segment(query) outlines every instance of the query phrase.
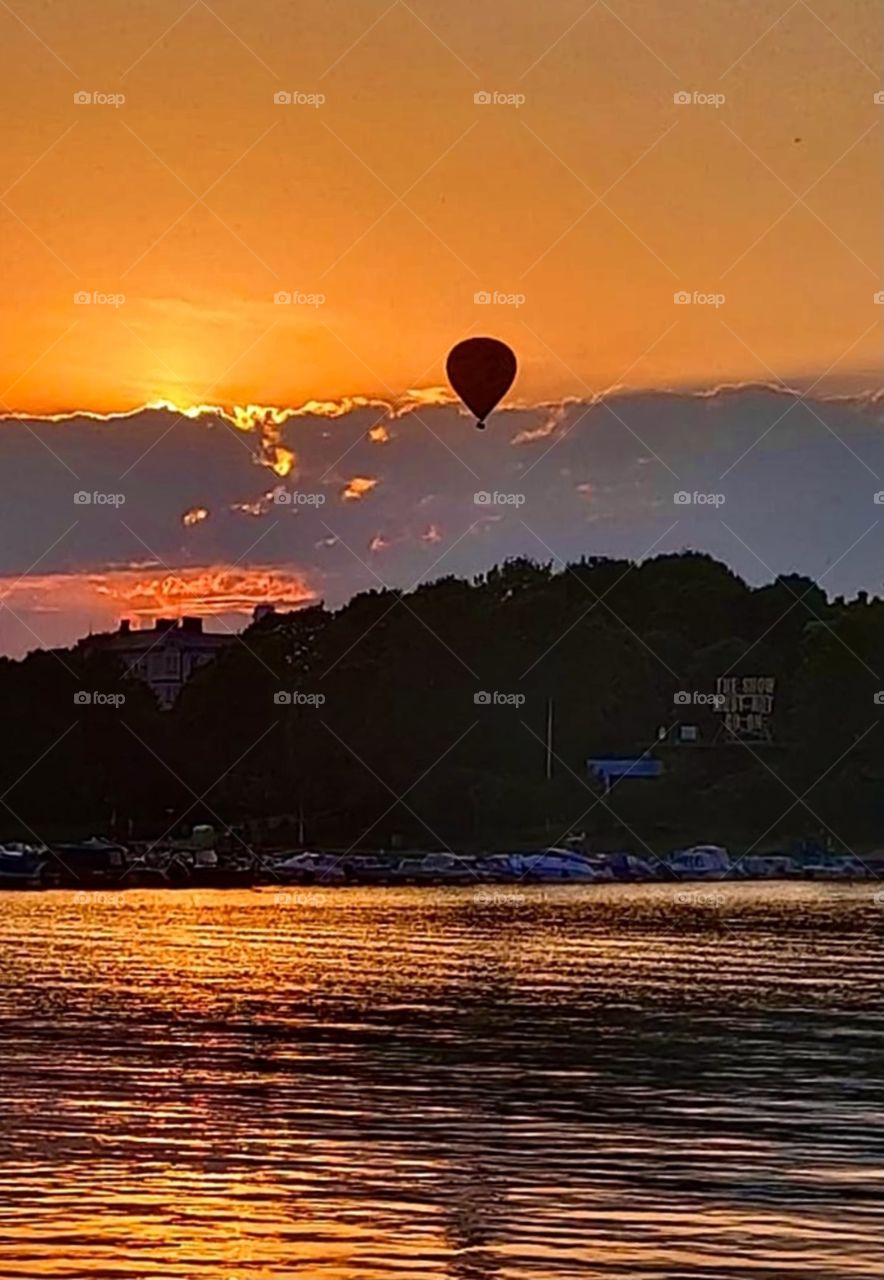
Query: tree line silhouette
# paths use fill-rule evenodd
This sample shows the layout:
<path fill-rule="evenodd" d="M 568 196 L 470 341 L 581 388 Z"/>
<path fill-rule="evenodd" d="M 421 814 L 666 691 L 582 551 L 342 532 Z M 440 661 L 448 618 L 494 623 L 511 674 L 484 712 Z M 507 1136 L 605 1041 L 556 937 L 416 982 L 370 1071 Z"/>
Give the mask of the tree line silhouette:
<path fill-rule="evenodd" d="M 527 848 L 579 829 L 598 847 L 664 850 L 685 841 L 710 840 L 769 849 L 827 832 L 836 844 L 876 845 L 884 818 L 884 708 L 874 697 L 884 685 L 884 601 L 830 599 L 818 584 L 794 574 L 754 588 L 709 555 L 686 552 L 635 562 L 593 556 L 560 568 L 516 558 L 470 580 L 446 577 L 408 592 L 371 589 L 335 611 L 321 605 L 263 617 L 191 679 L 172 710 L 160 711 L 149 688 L 122 673 L 110 654 L 83 647 L 0 660 L 0 696 L 5 728 L 0 765 L 0 837 L 48 840 L 98 833 L 147 839 L 202 821 L 233 828 L 255 844 L 379 847 Z M 739 741 L 722 729 L 721 716 L 708 706 L 679 706 L 677 691 L 714 692 L 718 676 L 774 676 L 777 689 L 770 744 Z M 587 769 L 588 757 L 634 755 L 661 759 L 664 771 L 656 781 L 623 779 L 607 794 Z M 688 719 L 699 726 L 698 743 L 658 741 L 659 730 Z M 77 688 L 124 694 L 122 706 L 75 704 Z"/>

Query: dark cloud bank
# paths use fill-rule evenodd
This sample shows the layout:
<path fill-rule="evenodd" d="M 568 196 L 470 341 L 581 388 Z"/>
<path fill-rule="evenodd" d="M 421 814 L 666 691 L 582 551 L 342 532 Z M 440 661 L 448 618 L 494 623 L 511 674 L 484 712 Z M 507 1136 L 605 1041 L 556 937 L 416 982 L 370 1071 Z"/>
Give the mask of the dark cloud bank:
<path fill-rule="evenodd" d="M 367 406 L 333 418 L 301 413 L 275 428 L 246 432 L 215 416 L 181 418 L 167 410 L 146 410 L 127 418 L 0 421 L 0 462 L 6 482 L 0 513 L 0 570 L 5 594 L 0 647 L 17 653 L 39 642 L 70 642 L 89 623 L 106 627 L 122 609 L 106 583 L 117 575 L 181 573 L 234 565 L 240 575 L 273 569 L 333 604 L 379 583 L 409 587 L 422 578 L 475 573 L 508 556 L 525 554 L 547 561 L 598 555 L 636 558 L 688 548 L 709 551 L 754 584 L 793 570 L 818 578 L 829 594 L 878 593 L 884 579 L 881 515 L 874 494 L 884 488 L 884 403 L 872 395 L 815 400 L 760 386 L 692 393 L 615 394 L 596 404 L 580 402 L 499 413 L 481 433 L 452 406 L 425 406 L 397 417 Z M 280 446 L 294 452 L 296 463 L 282 478 L 267 464 L 282 457 Z M 124 503 L 74 502 L 77 493 L 124 496 Z"/>

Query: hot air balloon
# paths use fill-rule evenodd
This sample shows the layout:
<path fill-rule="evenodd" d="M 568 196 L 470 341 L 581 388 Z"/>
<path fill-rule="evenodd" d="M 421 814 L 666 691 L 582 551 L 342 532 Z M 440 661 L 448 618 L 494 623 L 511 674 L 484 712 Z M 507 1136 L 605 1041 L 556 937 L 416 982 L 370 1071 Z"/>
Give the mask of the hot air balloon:
<path fill-rule="evenodd" d="M 447 376 L 454 390 L 469 410 L 476 415 L 478 428 L 484 429 L 486 418 L 510 388 L 516 375 L 517 363 L 514 353 L 505 343 L 490 337 L 473 337 L 458 343 L 449 353 L 446 364 Z"/>

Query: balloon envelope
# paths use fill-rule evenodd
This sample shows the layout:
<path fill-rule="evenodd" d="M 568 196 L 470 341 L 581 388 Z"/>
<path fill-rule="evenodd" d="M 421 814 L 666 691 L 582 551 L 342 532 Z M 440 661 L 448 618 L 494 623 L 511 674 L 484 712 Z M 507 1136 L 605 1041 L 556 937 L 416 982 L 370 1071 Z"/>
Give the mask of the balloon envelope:
<path fill-rule="evenodd" d="M 479 427 L 483 427 L 485 418 L 496 406 L 512 385 L 517 371 L 517 362 L 513 351 L 504 343 L 494 338 L 476 337 L 459 342 L 450 352 L 446 364 L 447 375 L 453 388 L 463 402 L 477 417 Z"/>

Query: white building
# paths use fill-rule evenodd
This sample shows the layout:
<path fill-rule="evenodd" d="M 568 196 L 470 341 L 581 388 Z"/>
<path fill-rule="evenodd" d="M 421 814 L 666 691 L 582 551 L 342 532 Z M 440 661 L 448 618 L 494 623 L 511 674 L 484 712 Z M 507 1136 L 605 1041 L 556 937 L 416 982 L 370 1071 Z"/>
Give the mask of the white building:
<path fill-rule="evenodd" d="M 163 710 L 171 708 L 185 684 L 197 669 L 212 661 L 220 651 L 236 640 L 235 634 L 204 633 L 201 617 L 185 617 L 178 619 L 157 619 L 153 628 L 132 630 L 129 619 L 122 620 L 118 631 L 90 637 L 80 642 L 84 647 L 110 652 L 117 656 L 125 672 L 141 679 L 153 690 Z"/>

